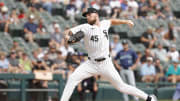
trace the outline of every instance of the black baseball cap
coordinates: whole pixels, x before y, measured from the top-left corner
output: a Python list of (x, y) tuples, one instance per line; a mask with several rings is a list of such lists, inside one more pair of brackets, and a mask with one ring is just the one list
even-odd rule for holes
[(87, 14), (92, 13), (98, 13), (98, 9), (97, 11), (95, 8), (88, 8), (88, 10), (81, 15), (85, 17), (86, 17)]
[(126, 40), (122, 40), (122, 44), (125, 45), (123, 44), (128, 44), (128, 41)]

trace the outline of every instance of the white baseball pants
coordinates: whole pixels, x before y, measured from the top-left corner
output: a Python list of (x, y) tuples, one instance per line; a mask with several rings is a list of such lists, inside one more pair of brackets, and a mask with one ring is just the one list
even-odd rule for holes
[(111, 58), (107, 58), (107, 59), (101, 62), (97, 62), (89, 60), (88, 60), (79, 66), (69, 77), (63, 92), (61, 99), (61, 101), (69, 101), (70, 98), (72, 94), (75, 87), (83, 80), (92, 76), (96, 75), (100, 75), (109, 81), (118, 91), (141, 98), (145, 100), (147, 99), (148, 95), (142, 91), (132, 86), (128, 85), (122, 81), (121, 77), (120, 76), (116, 70), (112, 62)]

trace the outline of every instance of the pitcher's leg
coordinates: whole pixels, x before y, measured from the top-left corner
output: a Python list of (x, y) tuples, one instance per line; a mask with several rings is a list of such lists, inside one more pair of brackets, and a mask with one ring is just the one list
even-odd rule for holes
[(123, 82), (118, 73), (115, 69), (115, 68), (110, 60), (109, 59), (109, 63), (105, 65), (104, 66), (103, 70), (101, 72), (102, 76), (103, 76), (108, 79), (115, 88), (121, 92), (131, 95), (141, 98), (145, 100), (147, 100), (148, 96), (148, 95), (141, 90), (135, 87), (128, 85), (127, 84)]
[(69, 77), (63, 92), (61, 99), (61, 101), (69, 101), (69, 97), (70, 98), (72, 94), (74, 89), (77, 85), (79, 83), (86, 78), (93, 76), (96, 72), (96, 71), (97, 70), (93, 69), (93, 65), (86, 61), (86, 62), (79, 66)]

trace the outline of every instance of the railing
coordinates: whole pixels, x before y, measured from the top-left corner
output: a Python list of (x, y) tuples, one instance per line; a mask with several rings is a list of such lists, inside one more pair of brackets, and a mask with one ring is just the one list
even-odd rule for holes
[[(5, 88), (0, 89), (0, 92), (16, 92), (20, 93), (21, 96), (20, 97), (21, 100), (19, 101), (26, 101), (28, 91), (29, 92), (54, 92), (58, 93), (59, 100), (62, 93), (65, 81), (63, 80), (61, 75), (59, 74), (54, 74), (52, 79), (58, 81), (56, 88), (52, 88), (52, 90), (50, 86), (50, 88), (42, 89), (27, 88), (26, 85), (26, 80), (30, 80), (35, 78), (34, 74), (14, 74), (6, 73), (8, 74), (3, 73), (5, 74), (0, 74), (0, 81), (1, 79), (5, 80), (9, 80), (14, 79), (19, 81), (20, 79), (20, 87), (16, 88), (9, 88), (5, 89)], [(175, 88), (172, 87), (176, 85), (171, 83), (165, 82), (160, 82), (158, 83), (136, 83), (138, 88), (141, 88), (139, 89), (147, 91), (151, 94), (154, 93), (156, 95), (161, 99), (164, 99), (164, 97), (168, 99), (171, 99), (172, 97), (173, 91), (174, 93)], [(109, 92), (114, 92), (112, 96), (113, 96), (114, 101), (120, 98), (122, 98), (119, 92), (115, 91), (114, 87), (111, 87), (113, 86), (108, 83), (110, 82), (102, 81), (97, 81), (98, 85), (99, 85), (99, 89), (97, 97), (98, 101), (102, 101), (111, 100), (112, 98)], [(168, 86), (172, 88), (170, 94), (165, 90), (163, 93), (161, 88), (169, 87)], [(165, 96), (160, 93), (167, 94), (169, 95), (167, 96), (166, 94)], [(77, 97), (75, 93), (75, 95), (76, 99)]]
[(21, 80), (20, 89), (7, 89), (9, 88), (5, 89), (0, 89), (0, 92), (21, 92), (21, 101), (26, 101), (26, 93), (29, 92), (58, 92), (58, 96), (60, 99), (61, 93), (61, 86), (62, 88), (61, 84), (64, 83), (61, 75), (59, 74), (54, 74), (53, 76), (53, 80), (57, 80), (58, 82), (58, 89), (27, 89), (26, 86), (25, 81), (28, 80), (33, 79), (35, 78), (34, 74), (19, 74), (3, 73), (4, 74), (0, 74), (0, 79), (3, 80), (16, 79)]

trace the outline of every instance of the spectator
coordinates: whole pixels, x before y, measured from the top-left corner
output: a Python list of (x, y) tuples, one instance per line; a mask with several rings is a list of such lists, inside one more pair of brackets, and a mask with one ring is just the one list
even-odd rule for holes
[[(41, 70), (48, 71), (49, 69), (50, 68), (46, 65), (47, 64), (42, 61), (43, 60), (38, 60), (36, 64), (34, 65), (32, 69), (33, 73), (37, 70)], [(48, 83), (49, 82), (45, 81), (34, 80), (33, 83), (34, 81), (35, 85), (39, 85), (41, 87), (47, 88), (48, 87)]]
[(35, 19), (34, 15), (30, 15), (28, 20), (30, 20), (24, 24), (24, 25), (25, 39), (30, 42), (34, 42), (34, 38), (33, 34), (37, 32), (38, 30), (38, 25), (34, 23), (34, 19)]
[(6, 72), (7, 72), (10, 65), (8, 59), (7, 60), (6, 56), (4, 52), (0, 52), (0, 71), (1, 73)]
[[(36, 75), (37, 72), (41, 72), (42, 74), (42, 71), (46, 76), (45, 72), (46, 74), (46, 71), (49, 71), (49, 69), (47, 65), (41, 60), (37, 60), (36, 64), (34, 64), (32, 70), (35, 75)], [(42, 88), (48, 88), (48, 81), (44, 80), (31, 80), (30, 83), (30, 87), (32, 88), (36, 88), (34, 89), (39, 88), (37, 89)], [(37, 101), (39, 98), (39, 96), (43, 96), (41, 95), (45, 96), (42, 100), (48, 99), (46, 98), (47, 96), (47, 92), (44, 92), (42, 95), (42, 91), (40, 94), (37, 92), (33, 92), (35, 93), (31, 93), (31, 101)]]
[(110, 0), (110, 3), (109, 4), (111, 8), (116, 8), (114, 7), (120, 8), (120, 4), (121, 5), (119, 0)]
[(42, 1), (42, 5), (45, 10), (46, 10), (51, 14), (52, 13), (52, 9), (53, 5), (51, 1), (52, 0), (40, 0)]
[(29, 4), (27, 5), (29, 6), (33, 5), (38, 11), (41, 11), (42, 6), (42, 2), (41, 4), (40, 0), (30, 0)]
[(32, 65), (31, 61), (28, 57), (26, 53), (23, 53), (21, 58), (19, 60), (20, 66), (24, 73), (30, 73), (32, 69)]
[(153, 55), (150, 49), (147, 48), (145, 51), (145, 54), (142, 56), (141, 61), (143, 65), (147, 60), (148, 57), (153, 57)]
[(155, 66), (153, 64), (153, 58), (152, 57), (148, 57), (147, 60), (147, 62), (143, 64), (142, 65), (141, 69), (142, 81), (148, 83), (149, 82), (153, 82), (155, 79), (156, 71), (155, 70)]
[(165, 19), (167, 17), (161, 12), (160, 8), (157, 8), (155, 12), (154, 19)]
[(170, 23), (168, 25), (168, 29), (165, 35), (164, 34), (164, 39), (165, 41), (167, 46), (169, 46), (173, 43), (171, 42), (176, 42), (176, 38), (178, 38), (178, 36), (177, 27), (174, 27), (174, 24)]
[(179, 98), (180, 100), (180, 83), (178, 83), (176, 89), (176, 90), (173, 96), (173, 101), (178, 101)]
[(32, 62), (33, 66), (37, 61), (38, 59), (39, 61), (39, 56), (38, 58), (39, 55), (38, 50), (34, 50), (32, 53), (33, 57)]
[(64, 45), (64, 42), (63, 35), (60, 28), (59, 24), (55, 24), (54, 27), (55, 32), (51, 35), (51, 40), (54, 40), (58, 45), (59, 43), (60, 47)]
[(138, 7), (139, 7), (137, 2), (134, 0), (128, 0), (128, 6), (131, 7), (132, 7), (133, 12), (137, 17)]
[(125, 11), (128, 9), (128, 1), (127, 0), (123, 0), (123, 2), (121, 4), (121, 8), (124, 12)]
[(136, 53), (138, 58), (137, 59), (137, 70), (141, 67), (142, 63), (141, 64), (142, 53), (139, 51)]
[(162, 12), (165, 16), (166, 20), (167, 19), (173, 20), (173, 13), (168, 5), (164, 6), (164, 8)]
[(85, 95), (83, 94), (88, 93), (92, 93), (92, 101), (95, 101), (98, 89), (98, 86), (96, 82), (96, 78), (95, 77), (91, 77), (89, 78), (88, 78), (84, 80), (79, 84), (78, 84), (77, 88), (79, 95), (79, 97), (80, 101), (84, 101), (85, 100), (84, 97)]
[(46, 31), (46, 27), (42, 18), (40, 18), (38, 24), (38, 29), (37, 29), (39, 33), (40, 34), (44, 34), (48, 31)]
[(84, 12), (89, 8), (90, 8), (91, 4), (90, 6), (89, 0), (84, 0), (84, 1), (81, 7), (81, 11)]
[(66, 7), (66, 13), (68, 17), (69, 17), (71, 21), (75, 22), (74, 16), (75, 16), (77, 9), (75, 5), (73, 0), (70, 0), (70, 2)]
[(15, 40), (14, 39), (13, 44), (10, 50), (12, 51), (16, 51), (17, 52), (19, 50), (24, 50), (20, 45), (19, 47), (19, 43)]
[(79, 58), (78, 59), (78, 54), (77, 53), (73, 53), (69, 52), (66, 57), (66, 60), (65, 60), (67, 64), (69, 70), (68, 74), (68, 78), (69, 76), (73, 71), (74, 73), (75, 68), (79, 66), (81, 62)]
[(155, 16), (154, 16), (156, 12), (155, 13), (156, 4), (157, 6), (157, 1), (155, 1), (149, 0), (148, 3), (149, 4), (148, 7), (147, 17), (145, 18), (150, 19), (154, 19)]
[[(9, 62), (7, 58), (6, 60), (5, 53), (4, 52), (0, 52), (0, 74), (5, 73), (7, 73), (9, 68)], [(8, 88), (8, 84), (6, 79), (2, 80), (0, 80), (0, 87), (1, 89), (5, 89)], [(7, 94), (4, 94), (2, 91), (0, 94), (0, 99), (4, 101), (7, 101)]]
[(119, 41), (119, 35), (114, 35), (113, 38), (113, 40), (110, 45), (112, 50), (112, 54), (111, 54), (114, 58), (118, 52), (122, 50), (123, 50), (123, 46), (122, 45)]
[(52, 67), (54, 63), (54, 60), (53, 62), (50, 58), (49, 60), (48, 54), (45, 54), (43, 58), (44, 61), (49, 68), (52, 69)]
[(161, 43), (159, 43), (158, 46), (158, 48), (153, 49), (152, 52), (154, 54), (155, 58), (159, 58), (160, 60), (160, 61), (164, 62), (164, 63), (168, 61), (167, 52), (163, 47)]
[(149, 27), (146, 32), (143, 33), (141, 37), (141, 41), (144, 45), (146, 48), (153, 48), (154, 45), (157, 39), (156, 38), (153, 34), (153, 28)]
[(113, 18), (120, 18), (121, 10), (122, 9), (116, 7), (112, 9), (111, 16)]
[(133, 10), (134, 9), (130, 6), (128, 6), (128, 9), (122, 12), (120, 16), (123, 18), (132, 19), (137, 19), (138, 16), (137, 15)]
[(87, 54), (79, 52), (78, 53), (79, 59), (82, 64), (87, 58)]
[(67, 71), (67, 66), (65, 62), (65, 58), (62, 56), (62, 52), (60, 51), (58, 51), (57, 54), (58, 54), (57, 58), (52, 66), (51, 71), (52, 69), (53, 73), (58, 73), (63, 75), (63, 78), (65, 78), (65, 74), (68, 70)]
[(100, 10), (101, 6), (100, 8), (100, 0), (92, 0), (91, 3), (91, 7), (96, 9), (99, 10)]
[(11, 11), (10, 18), (9, 17), (10, 21), (9, 24), (18, 24), (19, 22), (18, 15), (17, 14), (17, 10), (15, 8)]
[(40, 18), (39, 10), (38, 12), (37, 9), (36, 10), (35, 5), (30, 5), (29, 10), (26, 15), (28, 16), (26, 17), (31, 17), (29, 16), (33, 15), (35, 19), (39, 20)]
[(46, 49), (43, 53), (42, 48), (37, 48), (39, 49), (35, 49), (32, 53), (33, 57), (32, 61), (34, 65), (35, 61), (36, 62), (38, 61), (36, 60), (43, 59), (45, 53), (46, 54), (47, 53)]
[[(121, 76), (124, 81), (124, 82), (128, 83), (133, 86), (136, 86), (135, 81), (134, 70), (136, 69), (137, 63), (137, 55), (133, 50), (129, 49), (128, 43), (127, 40), (123, 40), (122, 42), (123, 46), (123, 50), (119, 51), (117, 54), (115, 58), (115, 65), (118, 69), (120, 72)], [(124, 101), (129, 101), (128, 95), (127, 94), (123, 94)], [(136, 101), (139, 99), (136, 97), (134, 97), (134, 100)], [(117, 61), (118, 60), (120, 61)], [(118, 64), (119, 63), (121, 64)]]
[(5, 32), (7, 35), (8, 31), (8, 27), (9, 19), (8, 8), (5, 6), (4, 5), (1, 9), (0, 18), (0, 30)]
[[(22, 58), (24, 51), (22, 50), (18, 50), (16, 51), (17, 53), (17, 57), (18, 59)], [(12, 49), (12, 51), (13, 51), (13, 50)]]
[(168, 81), (172, 82), (173, 83), (179, 82), (180, 80), (180, 68), (178, 64), (178, 61), (177, 60), (173, 60), (173, 64), (169, 66), (167, 71), (166, 74), (167, 78), (168, 76)]
[(68, 53), (72, 53), (73, 54), (75, 52), (73, 48), (66, 43), (64, 43), (65, 45), (59, 48), (59, 52), (60, 50), (62, 52), (62, 56), (66, 57)]
[(179, 61), (179, 53), (176, 49), (176, 45), (174, 44), (173, 43), (170, 47), (170, 49), (167, 54), (167, 55), (169, 59), (169, 60), (174, 61)]
[(138, 12), (138, 16), (144, 17), (144, 19), (147, 15), (148, 9), (148, 2), (147, 4), (146, 0), (140, 0), (138, 3), (139, 7)]
[(0, 2), (0, 9), (4, 6), (4, 2)]
[(155, 68), (156, 74), (155, 79), (155, 83), (159, 82), (159, 80), (162, 80), (164, 76), (164, 71), (159, 59), (156, 59), (155, 62)]
[(107, 15), (109, 16), (111, 13), (111, 7), (109, 5), (109, 0), (105, 0), (103, 6), (102, 4), (102, 9), (105, 10)]
[(8, 59), (10, 65), (9, 72), (17, 73), (20, 72), (20, 68), (19, 61), (17, 58), (16, 52), (15, 51), (11, 51), (10, 56)]
[(25, 20), (26, 17), (23, 9), (20, 9), (18, 16), (19, 20)]
[(78, 12), (81, 11), (81, 7), (83, 3), (83, 0), (75, 0), (75, 5), (77, 9)]
[(164, 38), (163, 37), (165, 33), (164, 27), (165, 26), (161, 25), (156, 29), (154, 34), (157, 39), (157, 43), (162, 43), (163, 46), (166, 46), (164, 42)]
[(55, 61), (57, 57), (57, 53), (56, 46), (50, 46), (50, 48), (47, 54), (49, 60), (53, 61), (54, 62)]

